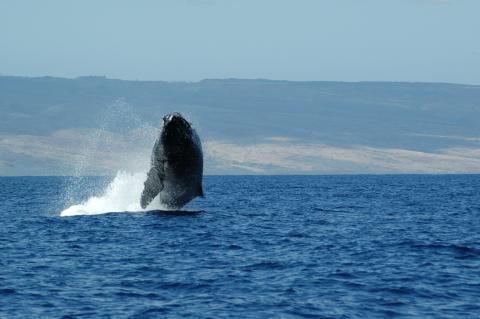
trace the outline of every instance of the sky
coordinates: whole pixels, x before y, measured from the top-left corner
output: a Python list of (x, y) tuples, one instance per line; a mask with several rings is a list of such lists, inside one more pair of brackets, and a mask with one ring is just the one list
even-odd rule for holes
[(88, 75), (137, 80), (195, 81), (207, 78), (259, 78), (301, 81), (394, 81), (480, 84), (480, 0), (241, 0), (158, 0), (154, 1), (90, 0), (75, 1), (53, 0), (1, 0), (0, 5), (0, 75), (77, 77)]

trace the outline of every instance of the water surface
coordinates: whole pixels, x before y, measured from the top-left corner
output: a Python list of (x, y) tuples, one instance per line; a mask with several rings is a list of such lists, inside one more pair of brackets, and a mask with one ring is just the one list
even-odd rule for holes
[[(109, 197), (103, 193), (110, 180), (102, 178), (28, 177), (0, 177), (0, 215), (2, 222), (0, 233), (0, 318), (309, 318), (375, 318), (398, 317), (437, 318), (476, 318), (480, 312), (480, 175), (454, 175), (442, 176), (404, 175), (393, 176), (208, 176), (205, 181), (206, 198), (194, 200), (183, 212), (115, 212), (100, 214), (116, 201), (123, 203), (115, 207), (133, 207), (136, 189), (123, 188)], [(61, 217), (59, 213), (71, 205), (90, 199), (94, 195), (103, 200), (102, 205), (84, 204), (76, 216)]]

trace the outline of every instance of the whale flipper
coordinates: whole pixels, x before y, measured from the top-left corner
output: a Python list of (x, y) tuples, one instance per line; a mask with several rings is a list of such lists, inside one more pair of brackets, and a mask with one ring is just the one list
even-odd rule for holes
[(164, 187), (162, 179), (163, 174), (159, 174), (159, 173), (156, 167), (152, 167), (147, 175), (147, 179), (144, 183), (144, 189), (141, 196), (141, 205), (142, 209), (145, 209), (155, 197)]

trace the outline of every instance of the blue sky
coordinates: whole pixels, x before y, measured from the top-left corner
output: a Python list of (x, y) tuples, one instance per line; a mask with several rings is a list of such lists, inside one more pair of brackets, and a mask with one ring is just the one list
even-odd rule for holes
[(114, 78), (148, 80), (195, 81), (206, 78), (260, 78), (294, 80), (376, 81), (445, 82), (480, 84), (480, 18), (480, 0), (290, 0), (234, 0), (94, 1), (89, 0), (77, 1), (49, 0), (38, 1), (2, 0), (0, 4), (0, 73), (6, 75), (75, 77), (85, 75), (103, 75)]

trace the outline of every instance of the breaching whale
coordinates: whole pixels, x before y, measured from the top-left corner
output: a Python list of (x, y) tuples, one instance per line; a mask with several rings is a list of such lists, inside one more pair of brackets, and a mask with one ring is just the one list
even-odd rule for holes
[(163, 126), (159, 135), (156, 140), (152, 151), (151, 162), (151, 167), (147, 175), (140, 201), (141, 207), (145, 209), (158, 194), (161, 204), (170, 209), (179, 209), (197, 196), (204, 196), (202, 184), (203, 168), (203, 154), (200, 140), (196, 132), (188, 121), (178, 113), (167, 114), (163, 119)]

